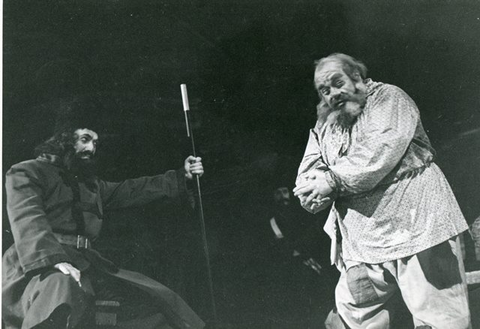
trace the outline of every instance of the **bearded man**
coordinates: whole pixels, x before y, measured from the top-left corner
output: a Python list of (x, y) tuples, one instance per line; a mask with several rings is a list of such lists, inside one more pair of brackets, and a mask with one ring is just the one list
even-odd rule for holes
[(367, 79), (367, 69), (363, 63), (347, 55), (336, 53), (316, 62), (314, 83), (320, 97), (317, 125), (311, 131), (309, 141), (298, 174), (295, 195), (299, 197), (304, 208), (315, 213), (333, 203), (324, 229), (332, 239), (331, 255), (341, 274), (335, 293), (337, 309), (345, 325), (351, 328), (389, 328), (392, 324), (392, 313), (395, 309), (395, 299), (402, 298), (412, 315), (416, 328), (468, 328), (470, 321), (466, 286), (460, 252), (455, 238), (468, 227), (449, 185), (441, 170), (434, 162), (435, 153), (421, 123), (419, 110), (411, 98), (398, 87)]
[(15, 243), (4, 253), (2, 286), (3, 298), (3, 320), (7, 328), (94, 328), (93, 318), (95, 314), (92, 309), (95, 300), (102, 299), (119, 306), (118, 319), (119, 328), (203, 328), (204, 323), (177, 294), (161, 284), (138, 273), (120, 269), (92, 249), (92, 244), (98, 236), (105, 211), (132, 206), (140, 206), (156, 200), (169, 199), (180, 205), (190, 204), (186, 191), (186, 181), (191, 180), (194, 175), (202, 175), (204, 171), (201, 159), (189, 155), (182, 169), (169, 171), (162, 175), (132, 179), (121, 182), (109, 182), (98, 179), (94, 173), (93, 164), (98, 138), (97, 133), (78, 121), (66, 125), (51, 138), (36, 149), (37, 158), (14, 165), (6, 175), (7, 210)]

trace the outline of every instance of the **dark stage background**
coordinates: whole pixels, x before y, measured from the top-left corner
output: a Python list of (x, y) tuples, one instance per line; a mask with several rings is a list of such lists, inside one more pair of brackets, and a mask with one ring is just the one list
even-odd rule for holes
[[(192, 152), (185, 131), (179, 84), (188, 85), (198, 155), (202, 156), (206, 172), (202, 180), (205, 215), (210, 246), (215, 293), (219, 317), (225, 328), (319, 328), (332, 304), (332, 282), (299, 264), (295, 264), (272, 243), (267, 224), (273, 213), (272, 190), (280, 185), (293, 188), (296, 171), (308, 137), (308, 129), (314, 125), (317, 97), (312, 86), (314, 60), (334, 52), (344, 52), (365, 61), (372, 79), (399, 85), (419, 104), (425, 126), (438, 153), (438, 162), (444, 170), (469, 222), (480, 215), (480, 151), (480, 3), (476, 1), (332, 1), (308, 0), (286, 1), (221, 0), (215, 1), (129, 1), (125, 0), (35, 1), (6, 0), (4, 4), (3, 69), (3, 175), (13, 163), (31, 158), (34, 146), (51, 135), (55, 118), (51, 105), (57, 100), (76, 95), (94, 100), (100, 125), (99, 170), (103, 178), (113, 180), (156, 174), (181, 166), (184, 158)], [(148, 274), (179, 292), (207, 321), (211, 319), (198, 219), (181, 210), (154, 203), (146, 207), (108, 214), (99, 248), (121, 266)], [(3, 206), (3, 249), (12, 243), (5, 211)]]

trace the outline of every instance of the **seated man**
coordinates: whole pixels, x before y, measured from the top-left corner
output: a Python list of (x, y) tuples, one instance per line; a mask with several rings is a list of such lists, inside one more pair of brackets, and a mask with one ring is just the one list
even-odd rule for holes
[[(186, 180), (191, 180), (193, 175), (202, 175), (204, 171), (200, 158), (190, 156), (185, 160), (184, 167), (176, 171), (169, 171), (162, 175), (132, 179), (121, 182), (109, 182), (98, 179), (92, 170), (98, 135), (83, 122), (70, 122), (48, 140), (36, 148), (37, 158), (16, 164), (6, 174), (6, 193), (8, 214), (15, 243), (3, 255), (3, 320), (7, 328), (92, 328), (94, 298), (120, 301), (119, 321), (134, 318), (149, 319), (143, 324), (134, 326), (140, 328), (204, 328), (204, 323), (177, 294), (161, 284), (139, 273), (120, 269), (91, 248), (100, 231), (104, 212), (111, 209), (142, 205), (155, 200), (166, 199), (189, 202), (186, 196)], [(156, 314), (161, 321), (152, 321)]]

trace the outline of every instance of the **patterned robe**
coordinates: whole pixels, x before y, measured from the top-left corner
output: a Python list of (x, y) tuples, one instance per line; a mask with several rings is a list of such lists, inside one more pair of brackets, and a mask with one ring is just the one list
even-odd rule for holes
[(331, 113), (310, 132), (310, 138), (298, 173), (297, 184), (312, 169), (326, 170), (328, 177), (335, 187), (337, 197), (324, 228), (334, 241), (332, 245), (332, 261), (340, 260), (336, 242), (339, 229), (341, 234), (341, 251), (343, 260), (368, 263), (380, 263), (413, 255), (454, 237), (467, 229), (467, 224), (449, 185), (440, 168), (433, 162), (435, 153), (421, 123), (419, 111), (412, 99), (399, 87), (366, 79), (367, 97), (365, 108), (350, 129), (344, 129), (335, 121), (335, 112)]

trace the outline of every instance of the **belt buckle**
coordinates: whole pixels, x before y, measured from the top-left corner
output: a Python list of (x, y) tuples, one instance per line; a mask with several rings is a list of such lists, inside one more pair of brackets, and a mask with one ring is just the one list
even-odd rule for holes
[(77, 235), (77, 249), (83, 248), (87, 249), (88, 248), (88, 244), (89, 242), (88, 238), (80, 235)]

